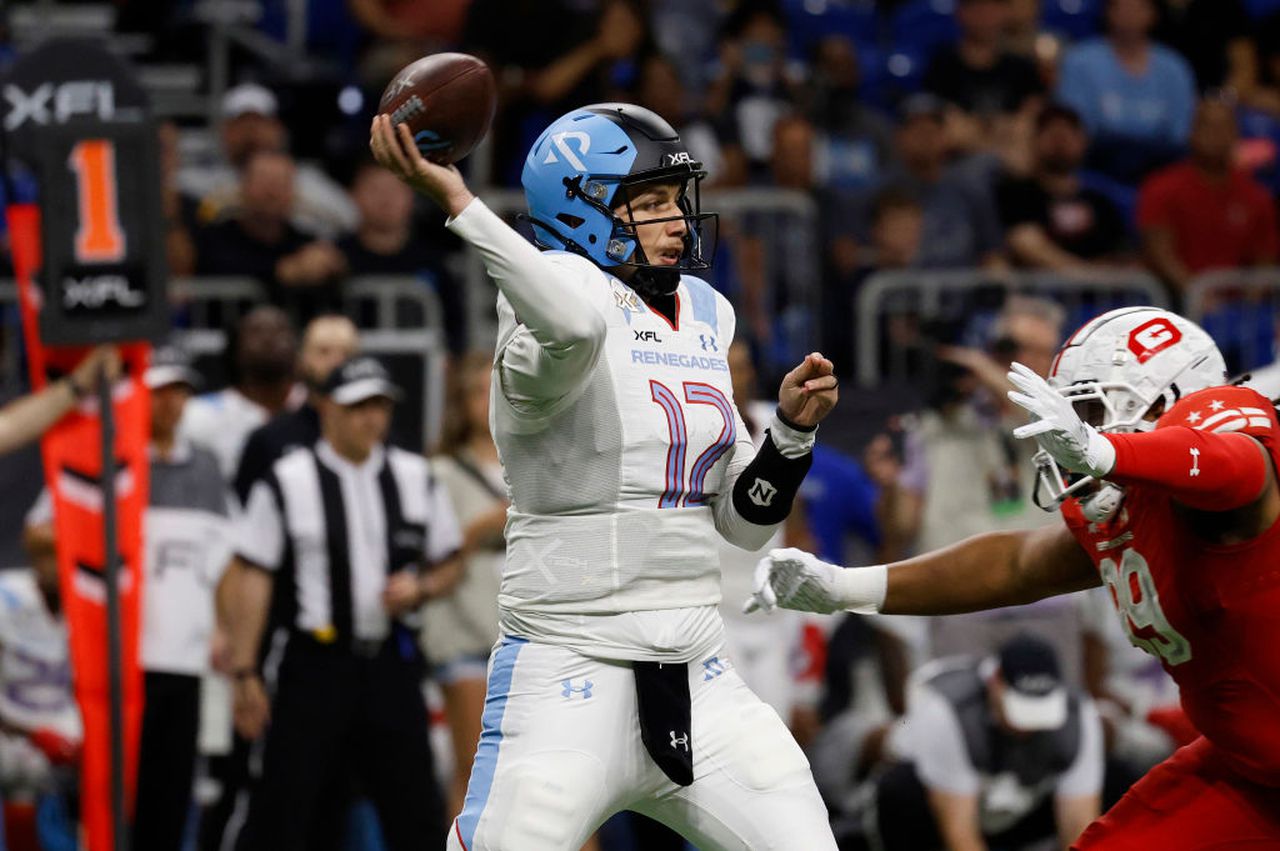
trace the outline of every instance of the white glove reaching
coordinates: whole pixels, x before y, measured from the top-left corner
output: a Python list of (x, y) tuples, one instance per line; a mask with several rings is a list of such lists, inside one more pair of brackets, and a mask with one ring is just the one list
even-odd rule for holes
[(743, 607), (744, 612), (749, 613), (760, 609), (769, 612), (778, 607), (822, 614), (828, 614), (845, 609), (865, 613), (878, 611), (884, 599), (887, 585), (887, 574), (884, 566), (849, 569), (826, 563), (811, 554), (795, 548), (773, 549), (756, 565), (754, 591)]
[(1111, 472), (1115, 462), (1115, 447), (1094, 428), (1080, 419), (1071, 402), (1048, 384), (1043, 378), (1023, 364), (1014, 362), (1006, 377), (1019, 390), (1009, 391), (1008, 398), (1029, 413), (1032, 421), (1013, 430), (1013, 436), (1020, 439), (1035, 437), (1038, 443), (1063, 468), (1101, 478)]

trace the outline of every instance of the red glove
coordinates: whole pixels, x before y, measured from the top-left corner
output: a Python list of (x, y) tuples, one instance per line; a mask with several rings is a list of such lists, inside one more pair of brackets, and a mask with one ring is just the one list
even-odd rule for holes
[(51, 764), (60, 766), (73, 765), (79, 762), (81, 751), (81, 744), (66, 737), (57, 731), (47, 727), (34, 730), (28, 736), (29, 741), (44, 754)]

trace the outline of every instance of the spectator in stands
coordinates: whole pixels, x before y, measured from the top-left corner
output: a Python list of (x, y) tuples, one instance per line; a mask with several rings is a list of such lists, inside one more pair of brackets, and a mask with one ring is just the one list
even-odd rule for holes
[(1195, 275), (1208, 270), (1272, 264), (1277, 260), (1277, 225), (1273, 198), (1256, 180), (1233, 164), (1238, 132), (1234, 110), (1230, 103), (1216, 99), (1205, 99), (1198, 108), (1192, 130), (1189, 158), (1152, 176), (1141, 187), (1137, 217), (1148, 267), (1180, 295)]
[[(818, 241), (821, 237), (809, 220), (788, 210), (775, 208), (744, 215), (740, 221), (725, 228), (726, 239), (736, 249), (735, 264), (741, 286), (740, 307), (744, 321), (739, 325), (740, 333), (747, 332), (755, 345), (766, 346), (778, 341), (774, 337), (785, 337), (788, 319), (808, 311), (804, 300), (808, 288), (818, 282), (797, 276), (795, 263), (819, 255)], [(768, 176), (757, 179), (761, 186), (811, 195), (817, 191), (814, 169), (815, 132), (812, 124), (799, 113), (784, 116), (774, 123), (772, 133), (774, 138)], [(819, 209), (825, 206), (827, 199), (819, 195)]]
[(716, 130), (707, 119), (690, 108), (688, 94), (672, 59), (660, 53), (651, 53), (640, 62), (634, 98), (634, 102), (653, 111), (667, 120), (677, 132), (695, 160), (701, 162), (708, 175), (704, 187), (714, 184), (742, 184), (746, 178), (745, 163), (741, 156), (727, 158), (719, 143)]
[(489, 653), (498, 635), (497, 595), (506, 552), (504, 532), (509, 502), (502, 466), (489, 427), (489, 398), (493, 356), (487, 352), (474, 352), (462, 358), (452, 370), (444, 412), (443, 436), (432, 461), (439, 485), (445, 487), (463, 532), (462, 552), (465, 563), (463, 578), (451, 593), (427, 604), (423, 613), (422, 647), (444, 696), (445, 708), (454, 754), (454, 775), (450, 790), (450, 815), (460, 812), (479, 737), (486, 690), (486, 670)]
[(1066, 270), (1115, 259), (1125, 247), (1126, 224), (1123, 215), (1105, 195), (1082, 185), (1080, 170), (1088, 143), (1080, 117), (1068, 107), (1050, 104), (1038, 114), (1033, 142), (1032, 174), (1022, 179), (1008, 174), (996, 186), (996, 198), (1010, 256), (1021, 266), (1038, 269)]
[(1276, 12), (1251, 24), (1252, 37), (1230, 52), (1231, 69), (1229, 79), (1229, 88), (1244, 106), (1264, 112), (1273, 118), (1280, 117), (1280, 12)]
[(646, 20), (634, 0), (601, 0), (597, 14), (582, 14), (582, 4), (571, 0), (472, 0), (462, 41), (469, 50), (489, 62), (501, 87), (500, 102), (504, 103), (490, 136), (494, 145), (494, 180), (504, 185), (519, 185), (524, 156), (537, 134), (550, 118), (578, 105), (603, 101), (608, 75), (617, 67), (639, 56), (649, 39)]
[(186, 406), (180, 425), (182, 439), (213, 449), (225, 482), (230, 485), (236, 472), (241, 452), (250, 433), (278, 413), (300, 405), (306, 392), (294, 379), (297, 345), (296, 333), (287, 315), (277, 307), (259, 306), (241, 318), (228, 344), (233, 384), (223, 390), (197, 397)]
[(706, 110), (711, 116), (725, 116), (729, 122), (728, 139), (740, 145), (752, 167), (763, 172), (769, 163), (775, 141), (773, 125), (798, 102), (802, 93), (789, 72), (786, 61), (787, 24), (775, 5), (765, 2), (747, 2), (739, 5), (725, 20), (720, 38), (718, 71), (707, 92)]
[(18, 398), (0, 408), (0, 454), (11, 452), (38, 438), (86, 397), (96, 392), (98, 376), (104, 369), (109, 380), (114, 381), (120, 374), (121, 364), (118, 351), (109, 345), (95, 349), (66, 376), (49, 384), (39, 392)]
[(888, 173), (883, 184), (899, 186), (918, 195), (924, 212), (924, 228), (919, 265), (926, 268), (962, 268), (1001, 263), (1002, 242), (999, 221), (989, 189), (969, 172), (957, 166), (949, 167), (945, 123), (946, 105), (934, 95), (923, 93), (908, 97), (899, 108), (900, 122), (897, 138), (900, 167)]
[(958, 851), (962, 849), (1019, 847), (1057, 837), (1060, 847), (1067, 847), (1101, 811), (1104, 747), (1098, 711), (1086, 694), (1066, 684), (1051, 646), (1031, 636), (1016, 636), (987, 657), (953, 657), (923, 668), (913, 675), (905, 722), (890, 733), (889, 752), (896, 758), (875, 781), (875, 832), (884, 851)]
[(934, 55), (923, 80), (923, 87), (971, 118), (984, 119), (1020, 111), (1043, 90), (1035, 65), (1028, 59), (1010, 52), (1003, 44), (1009, 23), (1011, 0), (957, 0), (955, 18), (960, 30), (960, 39), (953, 45), (945, 46)]
[(1154, 34), (1155, 38), (1171, 46), (1187, 59), (1192, 68), (1200, 91), (1207, 91), (1237, 84), (1240, 70), (1257, 59), (1249, 36), (1252, 25), (1242, 0), (1163, 0), (1161, 21)]
[[(251, 82), (229, 88), (222, 101), (221, 148), (209, 162), (194, 161), (184, 166), (178, 174), (178, 185), (183, 192), (201, 200), (200, 217), (205, 223), (226, 216), (240, 204), (239, 193), (242, 173), (253, 154), (260, 151), (287, 152), (289, 148), (288, 131), (278, 116), (278, 100), (271, 90)], [(323, 169), (309, 162), (297, 166), (296, 189), (289, 211), (291, 222), (304, 232), (330, 238), (356, 227), (356, 211), (343, 190)]]
[(878, 111), (865, 104), (859, 95), (861, 75), (854, 42), (845, 35), (833, 34), (821, 38), (815, 49), (812, 73), (806, 90), (807, 114), (819, 132), (816, 172), (820, 185), (842, 189), (867, 187), (893, 161), (893, 128)]
[[(924, 210), (914, 193), (892, 185), (878, 192), (871, 204), (870, 244), (864, 248), (842, 227), (831, 238), (826, 248), (826, 270), (822, 295), (821, 326), (825, 352), (835, 365), (837, 374), (846, 375), (853, 373), (855, 362), (854, 342), (857, 317), (855, 302), (863, 282), (875, 272), (913, 268), (919, 266), (924, 230)], [(844, 217), (836, 215), (836, 223)]]
[(196, 270), (199, 275), (252, 276), (264, 284), (270, 300), (304, 313), (312, 312), (334, 299), (336, 282), (346, 269), (346, 260), (332, 243), (310, 238), (291, 223), (290, 214), (295, 198), (295, 164), (289, 155), (277, 151), (259, 150), (250, 154), (242, 173), (239, 206), (229, 218), (201, 227), (196, 234), (197, 257)]
[(1157, 20), (1156, 0), (1108, 0), (1106, 7), (1106, 37), (1084, 41), (1071, 48), (1063, 59), (1056, 98), (1075, 109), (1081, 115), (1093, 142), (1088, 159), (1091, 166), (1119, 180), (1133, 184), (1154, 169), (1173, 160), (1185, 147), (1195, 106), (1194, 76), (1186, 60), (1169, 48), (1153, 42), (1149, 35)]
[(447, 271), (441, 254), (436, 248), (415, 237), (413, 222), (414, 192), (390, 172), (368, 158), (358, 165), (352, 179), (351, 194), (360, 215), (358, 227), (354, 232), (338, 241), (337, 247), (344, 257), (348, 273), (353, 276), (409, 276), (434, 289), (440, 300), (445, 331), (451, 352), (459, 353), (465, 349), (467, 329), (465, 295)]
[(234, 482), (234, 491), (241, 504), (245, 501), (254, 482), (261, 478), (275, 461), (294, 448), (312, 445), (320, 436), (318, 401), (320, 389), (334, 367), (358, 353), (360, 332), (348, 317), (335, 314), (326, 314), (313, 319), (304, 330), (297, 362), (297, 376), (307, 389), (306, 401), (295, 409), (281, 412), (249, 435), (239, 459)]
[(362, 63), (364, 78), (376, 88), (383, 87), (399, 69), (425, 55), (446, 50), (459, 43), (471, 0), (434, 0), (430, 3), (408, 2), (401, 0), (347, 0), (347, 6), (355, 20), (374, 41), (368, 46)]

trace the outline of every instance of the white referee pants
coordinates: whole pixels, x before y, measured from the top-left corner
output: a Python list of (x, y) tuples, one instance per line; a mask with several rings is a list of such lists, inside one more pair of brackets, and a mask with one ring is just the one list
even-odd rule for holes
[(630, 664), (586, 657), (565, 648), (506, 637), (491, 655), (482, 733), (463, 809), (450, 830), (449, 851), (575, 851), (611, 814), (634, 809), (669, 826), (704, 851), (836, 850), (827, 815), (804, 755), (777, 714), (750, 691), (727, 659), (715, 656), (690, 664), (694, 783), (685, 788), (669, 780), (646, 753), (639, 731), (635, 680)]

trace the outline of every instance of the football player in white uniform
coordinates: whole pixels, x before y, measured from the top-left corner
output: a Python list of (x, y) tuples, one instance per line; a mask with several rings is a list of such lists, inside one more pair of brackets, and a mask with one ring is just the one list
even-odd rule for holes
[(761, 548), (784, 519), (810, 463), (815, 427), (837, 401), (831, 362), (814, 352), (784, 378), (767, 439), (757, 452), (734, 404), (726, 355), (736, 323), (733, 307), (704, 281), (683, 272), (708, 267), (715, 215), (699, 211), (698, 184), (705, 174), (668, 123), (648, 110), (625, 104), (601, 104), (572, 111), (545, 129), (528, 154), (522, 178), (539, 252), (471, 194), (455, 168), (431, 164), (420, 154), (407, 127), (376, 117), (370, 144), (378, 160), (449, 213), (448, 227), (478, 250), (501, 293), (491, 421), (511, 492), (507, 558), (499, 596), (501, 637), (491, 657), (483, 730), (463, 810), (449, 834), (450, 849), (521, 851), (576, 849), (611, 814), (629, 808), (668, 824), (702, 849), (835, 849), (826, 814), (805, 758), (776, 713), (745, 687), (723, 650), (716, 533), (746, 549)]

